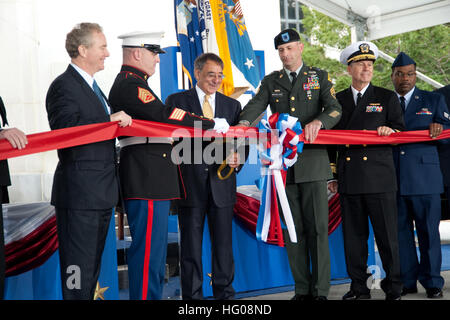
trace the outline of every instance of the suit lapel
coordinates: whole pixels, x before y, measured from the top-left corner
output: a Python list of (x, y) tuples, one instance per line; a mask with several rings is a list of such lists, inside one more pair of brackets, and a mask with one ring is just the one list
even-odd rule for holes
[(420, 93), (417, 88), (415, 88), (408, 104), (406, 107), (406, 110), (405, 115), (408, 114), (408, 115), (416, 112), (416, 110), (422, 103), (421, 104), (422, 97)]
[[(70, 65), (69, 66), (67, 70), (68, 71), (72, 74), (72, 75), (79, 83), (82, 89), (85, 93), (88, 98), (98, 107), (98, 111), (107, 116), (105, 112), (104, 108), (101, 102), (93, 90), (80, 74), (79, 74), (77, 70)], [(109, 107), (109, 102), (103, 92), (101, 92), (105, 100)]]
[(360, 118), (360, 116), (364, 115), (365, 111), (365, 106), (367, 106), (369, 102), (373, 95), (373, 88), (371, 84), (369, 84), (369, 85), (357, 106), (355, 106), (355, 101), (354, 103), (353, 94), (351, 88), (348, 89), (351, 101), (351, 105), (356, 107), (354, 107), (354, 108), (351, 116), (349, 122), (351, 122), (356, 119)]
[(195, 113), (193, 114), (203, 115), (202, 107), (201, 106), (198, 95), (195, 88), (193, 88), (188, 91), (189, 92), (188, 97), (188, 105), (192, 107), (191, 108), (190, 112)]
[(424, 105), (423, 104), (422, 100), (423, 98), (421, 94), (420, 93), (419, 89), (416, 87), (414, 90), (409, 102), (406, 108), (406, 110), (404, 114), (404, 119), (406, 124), (408, 124), (415, 116), (416, 112), (421, 111), (417, 109)]
[(348, 126), (351, 120), (356, 114), (356, 108), (352, 92), (351, 87), (350, 87), (344, 91), (342, 99), (343, 116), (346, 115), (345, 118), (340, 121), (345, 121), (343, 128), (344, 129)]
[(215, 117), (218, 118), (226, 118), (225, 111), (223, 107), (222, 98), (221, 94), (218, 92), (216, 92), (215, 99)]
[[(292, 84), (290, 81), (288, 76), (283, 68), (281, 72), (280, 73), (279, 77), (275, 79), (275, 83), (277, 83), (284, 88), (289, 91), (291, 91), (292, 85)], [(298, 80), (297, 78), (297, 84), (299, 81)]]
[(307, 82), (307, 71), (306, 71), (308, 67), (304, 64), (300, 70), (298, 75), (297, 76), (296, 83), (295, 81), (293, 88), (292, 86), (292, 91), (295, 92), (304, 92), (303, 87), (302, 89), (303, 83)]

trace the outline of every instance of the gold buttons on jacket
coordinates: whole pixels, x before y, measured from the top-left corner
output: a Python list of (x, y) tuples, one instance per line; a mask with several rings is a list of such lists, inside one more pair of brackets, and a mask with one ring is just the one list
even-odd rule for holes
[(364, 161), (367, 161), (368, 158), (365, 156), (363, 158)]
[(162, 156), (165, 158), (167, 157), (167, 154), (165, 153), (164, 152)]
[(291, 109), (292, 113), (293, 112), (296, 110), (293, 106)]
[(293, 97), (292, 95), (291, 100), (294, 101), (295, 99), (294, 95)]
[(346, 157), (346, 161), (350, 161), (352, 159), (350, 157)]

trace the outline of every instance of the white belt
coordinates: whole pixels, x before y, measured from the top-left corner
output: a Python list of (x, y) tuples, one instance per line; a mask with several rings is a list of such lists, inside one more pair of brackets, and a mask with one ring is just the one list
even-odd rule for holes
[(132, 145), (141, 144), (159, 143), (166, 144), (170, 144), (174, 143), (172, 138), (162, 137), (128, 137), (130, 138), (126, 138), (119, 140), (120, 146), (121, 148)]

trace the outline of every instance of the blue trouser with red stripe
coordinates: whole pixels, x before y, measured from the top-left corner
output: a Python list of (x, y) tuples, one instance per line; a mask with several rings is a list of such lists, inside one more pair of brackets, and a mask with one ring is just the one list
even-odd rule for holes
[(161, 299), (164, 281), (168, 235), (168, 215), (170, 207), (170, 201), (140, 200), (125, 200), (125, 206), (132, 239), (132, 242), (127, 254), (129, 285), (129, 292), (130, 300), (154, 300)]

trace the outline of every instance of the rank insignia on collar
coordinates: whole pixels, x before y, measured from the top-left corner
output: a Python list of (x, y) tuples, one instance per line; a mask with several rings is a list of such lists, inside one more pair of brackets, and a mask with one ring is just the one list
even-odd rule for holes
[(138, 98), (144, 103), (148, 103), (155, 100), (156, 99), (149, 90), (139, 87), (138, 88)]

